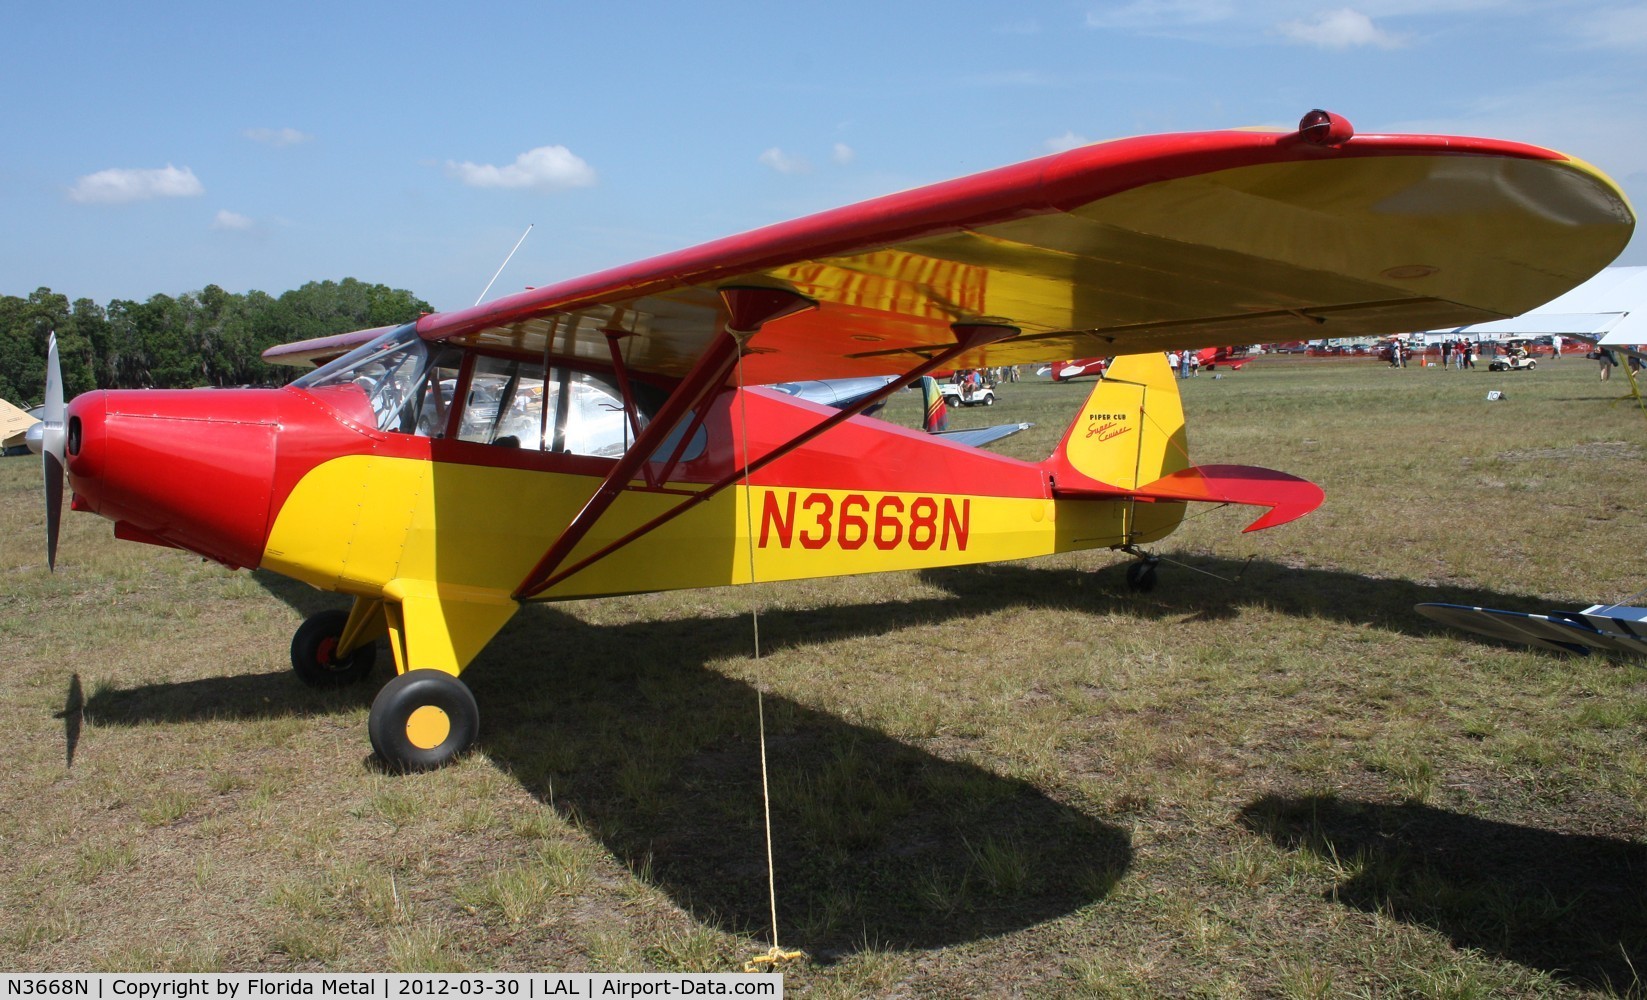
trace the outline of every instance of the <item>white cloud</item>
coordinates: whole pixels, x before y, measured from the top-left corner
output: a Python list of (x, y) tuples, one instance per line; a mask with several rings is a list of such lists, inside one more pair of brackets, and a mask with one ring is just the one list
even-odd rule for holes
[(831, 159), (835, 164), (844, 166), (854, 162), (856, 155), (855, 151), (847, 144), (838, 142), (833, 145)]
[(221, 208), (216, 214), (211, 225), (211, 229), (223, 231), (247, 231), (253, 229), (255, 225), (254, 220), (246, 216)]
[(204, 187), (189, 167), (179, 169), (170, 164), (161, 169), (134, 169), (112, 168), (81, 177), (68, 191), (71, 200), (83, 203), (122, 203), (160, 198), (198, 196), (204, 194)]
[(772, 147), (761, 153), (758, 159), (760, 163), (780, 173), (787, 174), (807, 173), (811, 170), (810, 164), (803, 158), (791, 155), (776, 147)]
[(1403, 44), (1402, 40), (1378, 28), (1367, 15), (1351, 8), (1340, 8), (1335, 10), (1322, 12), (1307, 20), (1295, 20), (1282, 22), (1276, 25), (1281, 34), (1292, 41), (1324, 48), (1339, 49), (1371, 45), (1386, 48), (1394, 48)]
[(243, 135), (247, 138), (257, 142), (277, 147), (291, 146), (313, 141), (314, 135), (288, 127), (279, 129), (261, 128), (252, 128), (244, 130)]
[(540, 146), (517, 156), (513, 163), (503, 166), (447, 161), (447, 172), (469, 186), (485, 188), (511, 188), (559, 189), (590, 186), (596, 183), (596, 172), (582, 159), (562, 145)]
[(1090, 144), (1093, 140), (1070, 131), (1066, 131), (1063, 135), (1047, 139), (1043, 144), (1045, 149), (1049, 152), (1055, 153), (1062, 152), (1082, 146)]

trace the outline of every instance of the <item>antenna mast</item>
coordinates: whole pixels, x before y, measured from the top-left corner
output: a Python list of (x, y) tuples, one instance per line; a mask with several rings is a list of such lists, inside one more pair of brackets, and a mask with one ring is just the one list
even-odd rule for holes
[(474, 304), (479, 305), (502, 272), (532, 229), (535, 224), (529, 224), (526, 230), (519, 239), (498, 269), (487, 284)]

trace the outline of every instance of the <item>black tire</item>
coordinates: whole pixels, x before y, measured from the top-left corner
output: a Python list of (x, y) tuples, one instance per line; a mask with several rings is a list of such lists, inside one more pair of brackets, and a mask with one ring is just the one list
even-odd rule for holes
[(1529, 361), (1526, 367), (1528, 370), (1532, 370), (1536, 368), (1536, 361)]
[(1148, 593), (1154, 590), (1156, 582), (1156, 571), (1155, 564), (1151, 562), (1140, 561), (1132, 564), (1127, 571), (1126, 577), (1129, 588), (1137, 593)]
[(993, 395), (987, 395), (983, 401), (983, 405), (987, 406), (991, 406), (994, 404), (995, 400)]
[(340, 687), (359, 682), (370, 674), (376, 662), (376, 643), (363, 644), (346, 657), (340, 658), (335, 655), (336, 646), (349, 617), (348, 610), (332, 609), (314, 614), (304, 621), (294, 634), (291, 646), (292, 665), (299, 678), (309, 686), (323, 689)]
[(478, 736), (479, 710), (471, 692), (458, 678), (439, 670), (419, 669), (400, 674), (383, 687), (372, 704), (368, 725), (371, 743), (385, 769), (397, 772), (425, 771), (445, 766), (472, 746)]

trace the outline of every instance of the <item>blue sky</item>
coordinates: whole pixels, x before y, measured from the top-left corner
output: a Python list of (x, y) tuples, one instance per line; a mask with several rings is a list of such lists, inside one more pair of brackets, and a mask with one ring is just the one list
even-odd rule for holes
[[(1362, 132), (1419, 131), (1492, 136), (1542, 144), (1588, 160), (1609, 173), (1640, 207), (1647, 197), (1647, 4), (1569, 0), (1351, 0), (1351, 4), (1232, 0), (1136, 0), (1132, 2), (876, 3), (352, 3), (7, 4), (0, 11), (5, 138), (0, 145), (0, 211), (9, 224), (0, 251), (0, 294), (26, 295), (38, 287), (102, 302), (218, 286), (278, 293), (311, 280), (353, 277), (412, 290), (443, 310), (471, 305), (528, 224), (536, 226), (488, 297), (569, 277), (853, 201), (1041, 155), (1076, 143), (1144, 133), (1292, 123), (1313, 106), (1340, 112)], [(1637, 239), (1619, 262), (1647, 264), (1647, 239)]]

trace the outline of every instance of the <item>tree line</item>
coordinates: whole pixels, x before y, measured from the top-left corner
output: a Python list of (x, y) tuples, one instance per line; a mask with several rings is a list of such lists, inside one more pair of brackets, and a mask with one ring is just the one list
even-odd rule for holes
[(0, 397), (24, 407), (42, 400), (48, 338), (56, 332), (67, 397), (97, 388), (163, 388), (281, 384), (301, 373), (299, 369), (265, 364), (259, 354), (270, 346), (367, 328), (408, 322), (432, 307), (408, 291), (347, 278), (340, 282), (311, 282), (275, 297), (257, 290), (237, 295), (214, 285), (178, 296), (157, 294), (142, 302), (116, 299), (103, 306), (88, 298), (71, 300), (43, 286), (26, 298), (0, 295)]

